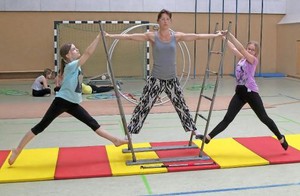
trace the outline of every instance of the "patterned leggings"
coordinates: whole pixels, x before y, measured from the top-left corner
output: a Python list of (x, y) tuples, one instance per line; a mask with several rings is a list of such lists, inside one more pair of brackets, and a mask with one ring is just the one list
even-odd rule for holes
[(196, 127), (188, 108), (185, 102), (180, 84), (177, 78), (172, 79), (168, 80), (163, 80), (157, 79), (151, 76), (147, 81), (146, 87), (145, 85), (142, 95), (138, 104), (134, 110), (128, 128), (129, 132), (137, 135), (140, 131), (146, 118), (157, 99), (160, 94), (164, 91), (168, 97), (171, 101), (178, 115), (181, 120), (182, 125), (185, 131), (192, 131), (196, 130)]

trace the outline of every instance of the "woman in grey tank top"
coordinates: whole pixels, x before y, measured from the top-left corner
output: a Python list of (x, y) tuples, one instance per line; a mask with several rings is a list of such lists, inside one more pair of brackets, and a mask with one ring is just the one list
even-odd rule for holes
[(128, 127), (129, 132), (135, 134), (139, 133), (148, 114), (159, 96), (163, 92), (165, 92), (172, 103), (181, 121), (183, 127), (185, 131), (193, 131), (195, 135), (200, 135), (200, 132), (198, 132), (188, 107), (185, 102), (180, 84), (176, 74), (176, 46), (179, 41), (191, 41), (221, 37), (221, 33), (215, 34), (201, 34), (189, 33), (173, 32), (169, 29), (172, 21), (172, 14), (170, 11), (163, 9), (158, 13), (157, 22), (160, 30), (153, 32), (126, 34), (109, 34), (105, 32), (105, 37), (123, 40), (145, 41), (149, 41), (151, 44), (153, 52), (153, 67), (151, 75), (147, 80), (147, 82), (143, 90), (140, 100), (133, 113), (130, 121)]

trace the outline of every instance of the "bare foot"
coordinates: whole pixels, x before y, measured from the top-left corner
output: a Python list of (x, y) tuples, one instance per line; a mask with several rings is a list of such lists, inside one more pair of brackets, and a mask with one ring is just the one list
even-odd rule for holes
[(132, 134), (130, 132), (128, 137), (128, 135), (125, 135), (124, 140), (128, 140), (127, 141), (132, 138)]
[(13, 164), (17, 158), (19, 154), (19, 153), (16, 149), (12, 149), (12, 151), (10, 157), (8, 161), (9, 165), (13, 165)]
[(116, 147), (126, 144), (128, 144), (128, 140), (122, 139), (118, 139), (118, 138), (113, 142)]

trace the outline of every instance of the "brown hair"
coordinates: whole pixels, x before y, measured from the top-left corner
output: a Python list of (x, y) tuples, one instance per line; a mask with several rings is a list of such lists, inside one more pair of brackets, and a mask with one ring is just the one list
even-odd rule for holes
[(162, 14), (167, 14), (170, 18), (171, 20), (172, 16), (172, 13), (169, 11), (165, 9), (163, 9), (158, 13), (157, 22), (162, 16)]
[(44, 68), (43, 75), (44, 77), (45, 75), (45, 77), (50, 74), (52, 74), (52, 70), (48, 68), (46, 68), (45, 70)]
[(71, 48), (72, 44), (73, 43), (67, 43), (63, 45), (60, 48), (61, 64), (60, 70), (60, 74), (63, 75), (65, 66), (68, 62), (68, 60), (66, 56), (69, 52)]
[(255, 56), (257, 57), (259, 55), (260, 49), (259, 43), (256, 41), (249, 41), (246, 46), (247, 46), (251, 44), (253, 44), (255, 47)]

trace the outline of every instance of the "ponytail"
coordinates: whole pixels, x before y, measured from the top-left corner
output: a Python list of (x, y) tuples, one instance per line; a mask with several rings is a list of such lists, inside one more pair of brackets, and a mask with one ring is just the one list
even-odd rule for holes
[(62, 45), (60, 49), (61, 63), (60, 74), (63, 75), (65, 66), (68, 62), (67, 61), (66, 55), (68, 54), (71, 48), (72, 44), (73, 43), (67, 43), (63, 45)]
[(61, 60), (61, 67), (59, 73), (61, 75), (63, 75), (65, 66), (67, 64), (65, 60), (64, 59), (63, 57)]

